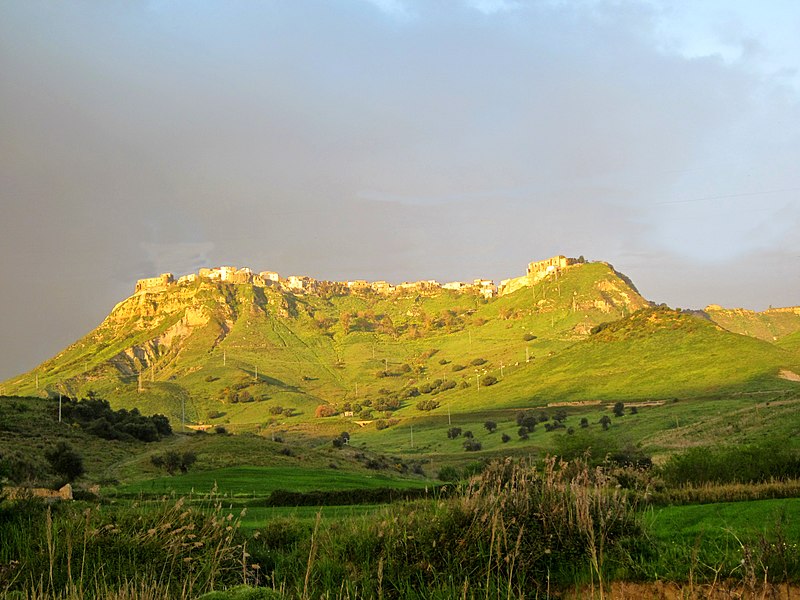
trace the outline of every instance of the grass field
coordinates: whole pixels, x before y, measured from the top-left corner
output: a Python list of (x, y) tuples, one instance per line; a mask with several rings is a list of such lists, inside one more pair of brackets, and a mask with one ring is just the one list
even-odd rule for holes
[(116, 490), (118, 494), (126, 495), (149, 494), (206, 495), (214, 490), (223, 497), (264, 497), (277, 490), (304, 492), (315, 491), (350, 490), (383, 488), (423, 488), (431, 483), (418, 479), (404, 479), (379, 473), (359, 472), (344, 472), (334, 469), (300, 469), (292, 467), (268, 467), (240, 466), (201, 472), (192, 472), (171, 477), (162, 477), (120, 487)]

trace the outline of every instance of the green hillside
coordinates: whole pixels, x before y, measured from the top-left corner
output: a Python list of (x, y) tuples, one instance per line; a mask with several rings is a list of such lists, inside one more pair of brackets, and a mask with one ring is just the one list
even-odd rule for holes
[[(475, 291), (420, 290), (381, 295), (370, 290), (348, 292), (333, 284), (304, 295), (277, 287), (202, 281), (139, 292), (119, 304), (97, 329), (34, 370), (4, 383), (5, 393), (56, 397), (59, 392), (79, 397), (93, 391), (117, 407), (137, 407), (144, 413), (167, 413), (175, 428), (224, 424), (230, 431), (288, 434), (311, 442), (337, 435), (344, 425), (391, 438), (390, 430), (374, 431), (380, 419), (390, 427), (397, 419), (420, 423), (447, 414), (474, 414), (566, 402), (605, 402), (717, 396), (744, 392), (793, 391), (798, 385), (778, 376), (784, 370), (800, 372), (800, 358), (789, 332), (777, 344), (728, 331), (706, 319), (666, 309), (653, 309), (624, 276), (603, 262), (572, 265), (516, 292), (487, 300)], [(328, 404), (339, 419), (317, 418), (318, 407)], [(774, 311), (786, 320), (781, 331), (789, 331), (792, 311)]]
[(707, 307), (704, 312), (713, 322), (729, 331), (773, 342), (800, 332), (800, 307), (772, 308), (762, 312), (757, 312), (744, 309), (728, 309), (715, 305)]

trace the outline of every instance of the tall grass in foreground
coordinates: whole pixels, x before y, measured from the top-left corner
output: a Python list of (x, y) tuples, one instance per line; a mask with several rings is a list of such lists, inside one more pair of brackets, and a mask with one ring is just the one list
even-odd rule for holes
[[(548, 458), (539, 468), (527, 462), (509, 459), (489, 465), (486, 471), (448, 497), (399, 503), (360, 517), (311, 521), (288, 517), (274, 519), (247, 538), (238, 530), (239, 519), (212, 499), (201, 507), (189, 507), (181, 500), (166, 500), (160, 504), (104, 505), (81, 508), (75, 505), (46, 506), (30, 502), (0, 507), (0, 598), (42, 600), (196, 598), (213, 590), (236, 589), (232, 592), (215, 591), (207, 600), (320, 599), (468, 599), (554, 598), (576, 589), (579, 598), (611, 598), (620, 580), (686, 583), (680, 598), (716, 597), (723, 590), (745, 590), (755, 598), (771, 585), (800, 580), (800, 553), (783, 512), (771, 531), (753, 539), (736, 533), (684, 539), (670, 531), (658, 541), (647, 536), (636, 498), (648, 497), (648, 489), (623, 490), (612, 470)], [(243, 583), (262, 588), (234, 588)]]
[(528, 463), (509, 460), (495, 463), (456, 496), (434, 502), (412, 502), (393, 506), (369, 517), (332, 524), (311, 538), (300, 523), (285, 520), (263, 529), (252, 549), (265, 571), (274, 573), (277, 580), (298, 597), (317, 597), (336, 588), (348, 597), (395, 598), (447, 598), (463, 596), (500, 598), (543, 597), (576, 583), (586, 582), (601, 596), (608, 574), (627, 568), (631, 552), (640, 552), (646, 545), (638, 514), (630, 498), (612, 485), (600, 469), (591, 469), (580, 461), (572, 463), (549, 460), (540, 470)]
[(252, 577), (252, 568), (243, 538), (238, 532), (238, 518), (222, 510), (221, 504), (210, 501), (206, 507), (187, 507), (182, 499), (165, 500), (159, 505), (95, 506), (81, 510), (71, 505), (46, 506), (32, 501), (15, 504), (0, 511), (0, 593), (14, 590), (30, 592), (35, 598), (132, 597), (151, 597), (190, 598), (219, 586), (229, 585)]

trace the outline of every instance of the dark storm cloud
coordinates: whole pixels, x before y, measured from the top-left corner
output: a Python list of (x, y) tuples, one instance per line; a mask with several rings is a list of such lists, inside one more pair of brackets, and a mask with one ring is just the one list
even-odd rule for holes
[(2, 378), (34, 365), (97, 324), (132, 288), (135, 279), (169, 270), (181, 275), (204, 265), (233, 264), (334, 279), (501, 278), (522, 274), (527, 261), (559, 252), (610, 261), (630, 275), (648, 297), (684, 306), (796, 304), (800, 285), (790, 275), (799, 255), (796, 167), (800, 142), (797, 95), (786, 83), (752, 67), (754, 58), (735, 62), (668, 51), (659, 37), (664, 15), (655, 4), (481, 2), (449, 3), (341, 0), (336, 2), (213, 3), (209, 2), (7, 3), (0, 6), (0, 182), (4, 211), (0, 249), (4, 257)]

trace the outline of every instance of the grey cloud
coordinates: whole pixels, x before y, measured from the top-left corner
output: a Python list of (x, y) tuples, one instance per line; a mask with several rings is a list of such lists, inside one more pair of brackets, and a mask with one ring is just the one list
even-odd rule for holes
[[(24, 281), (31, 295), (5, 282), (3, 304), (15, 323), (4, 331), (1, 378), (32, 366), (95, 325), (141, 276), (226, 263), (334, 279), (502, 278), (521, 274), (527, 261), (559, 252), (607, 260), (630, 275), (652, 299), (685, 305), (713, 302), (761, 307), (797, 298), (798, 286), (782, 269), (799, 255), (796, 193), (766, 194), (769, 190), (797, 188), (796, 166), (800, 147), (798, 100), (793, 90), (767, 72), (713, 58), (688, 59), (666, 50), (657, 30), (663, 12), (647, 4), (496, 2), (268, 2), (255, 4), (111, 3), (73, 7), (49, 1), (4, 4), (0, 11), (0, 181), (4, 209), (0, 250), (10, 261), (5, 281)], [(675, 205), (671, 202), (744, 192), (754, 196)], [(744, 276), (760, 281), (758, 293), (740, 284)], [(756, 270), (764, 256), (782, 267)]]

